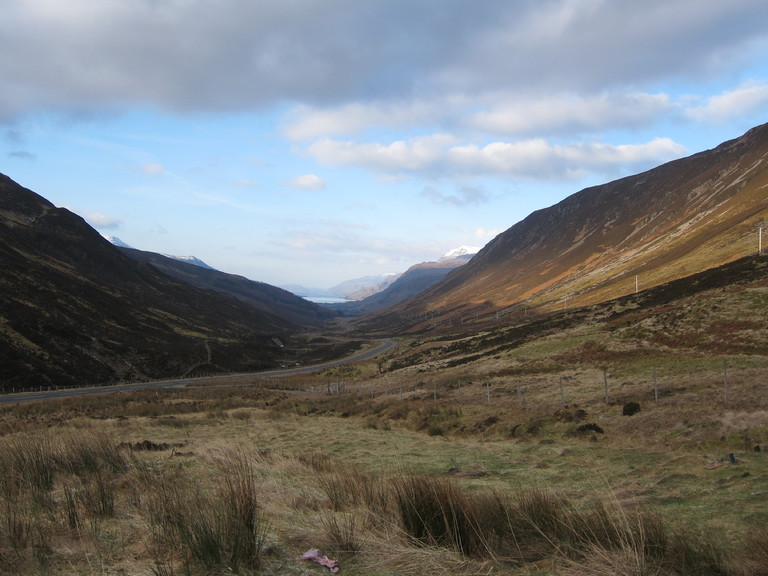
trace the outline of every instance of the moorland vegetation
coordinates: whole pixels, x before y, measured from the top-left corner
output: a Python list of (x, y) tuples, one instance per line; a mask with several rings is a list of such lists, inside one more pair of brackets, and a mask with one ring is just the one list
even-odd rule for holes
[[(339, 563), (340, 573), (369, 575), (422, 574), (583, 574), (755, 576), (768, 573), (768, 346), (768, 282), (765, 258), (751, 257), (710, 272), (602, 304), (531, 317), (523, 313), (428, 329), (399, 339), (397, 347), (378, 358), (294, 376), (196, 382), (183, 388), (162, 388), (0, 406), (0, 574), (323, 574), (329, 569), (300, 557), (314, 547)], [(354, 324), (345, 323), (339, 331), (357, 337)]]

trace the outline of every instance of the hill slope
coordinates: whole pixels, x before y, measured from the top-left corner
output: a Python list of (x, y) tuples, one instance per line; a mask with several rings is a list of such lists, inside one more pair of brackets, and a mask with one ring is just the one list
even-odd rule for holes
[(259, 310), (229, 295), (193, 287), (145, 263), (129, 258), (74, 214), (51, 203), (0, 174), (0, 326), (0, 388), (96, 383), (235, 370), (256, 370), (274, 366), (285, 353), (280, 340), (300, 329), (296, 324), (270, 312)]
[(705, 270), (757, 252), (758, 244), (757, 227), (768, 219), (768, 123), (714, 149), (662, 165), (650, 171), (580, 191), (554, 206), (535, 212), (494, 239), (466, 265), (452, 272), (443, 281), (386, 315), (373, 319), (370, 325), (412, 327), (425, 316), (445, 322), (483, 313), (503, 314), (516, 307), (545, 311), (601, 302)]
[(133, 259), (150, 264), (159, 270), (182, 281), (198, 287), (228, 294), (241, 300), (258, 310), (277, 315), (296, 324), (314, 326), (319, 326), (336, 315), (332, 311), (301, 298), (283, 289), (261, 282), (252, 281), (244, 277), (219, 271), (209, 267), (205, 268), (197, 265), (160, 254), (122, 247), (121, 251)]
[(350, 316), (357, 316), (377, 312), (396, 305), (421, 293), (441, 280), (449, 273), (458, 267), (464, 265), (471, 259), (472, 255), (467, 255), (454, 258), (442, 259), (435, 262), (424, 262), (411, 267), (385, 288), (359, 301), (328, 305), (328, 307)]

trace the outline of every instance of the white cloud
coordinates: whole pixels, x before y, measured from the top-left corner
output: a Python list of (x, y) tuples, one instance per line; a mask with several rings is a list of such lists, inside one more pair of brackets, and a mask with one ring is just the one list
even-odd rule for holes
[[(544, 139), (532, 139), (513, 142), (497, 141), (482, 145), (473, 144), (455, 145), (455, 137), (442, 134), (389, 143), (361, 143), (323, 139), (309, 146), (308, 151), (318, 162), (340, 166), (358, 166), (386, 174), (407, 174), (424, 176), (469, 177), (490, 177), (518, 179), (538, 178), (552, 180), (564, 180), (581, 177), (588, 173), (613, 174), (619, 171), (640, 169), (682, 156), (685, 152), (684, 147), (667, 138), (657, 138), (642, 144), (613, 145), (600, 142), (578, 142), (562, 145), (554, 145)], [(442, 198), (438, 192), (426, 190), (426, 195), (436, 199)]]
[(409, 100), (402, 102), (357, 102), (334, 107), (318, 108), (305, 105), (296, 107), (287, 115), (281, 131), (286, 138), (293, 140), (302, 140), (337, 135), (360, 133), (377, 126), (400, 128), (439, 122), (451, 114), (460, 110), (466, 103), (465, 98), (446, 98), (440, 99), (432, 98), (427, 101), (423, 100)]
[(727, 120), (768, 108), (768, 84), (748, 84), (712, 97), (704, 105), (692, 107), (685, 111), (686, 116), (696, 121), (720, 121)]
[(111, 216), (98, 212), (88, 212), (81, 215), (91, 226), (98, 229), (111, 230), (119, 228), (123, 221), (121, 218)]
[(302, 106), (293, 110), (289, 115), (285, 124), (282, 129), (283, 135), (289, 139), (296, 140), (326, 136), (336, 134), (345, 134), (360, 131), (372, 125), (381, 124), (382, 116), (380, 112), (362, 104), (351, 104), (332, 109), (314, 109), (307, 106)]
[(397, 129), (409, 129), (415, 126), (443, 125), (506, 136), (518, 136), (592, 133), (606, 130), (647, 128), (674, 109), (668, 95), (637, 92), (603, 92), (595, 94), (579, 94), (571, 92), (561, 92), (533, 95), (504, 92), (476, 95), (472, 98), (458, 96), (401, 102), (354, 103), (330, 108), (296, 107), (286, 117), (281, 129), (281, 134), (292, 141), (363, 133), (374, 128)]
[(301, 222), (287, 223), (284, 229), (274, 242), (281, 249), (287, 249), (294, 257), (305, 259), (309, 254), (311, 260), (338, 263), (340, 256), (349, 261), (373, 263), (382, 258), (391, 263), (398, 262), (404, 265), (409, 265), (431, 251), (435, 252), (434, 246), (421, 244), (412, 239), (398, 238), (390, 238), (373, 235), (370, 229), (357, 223), (325, 219), (313, 221), (311, 226)]
[(485, 240), (486, 242), (494, 238), (504, 230), (498, 229), (494, 229), (476, 228), (474, 232), (475, 237), (479, 239)]
[(22, 150), (15, 150), (7, 153), (8, 157), (15, 159), (24, 160), (32, 160), (36, 159), (36, 155), (28, 151)]
[(433, 185), (428, 185), (422, 190), (422, 195), (437, 204), (452, 206), (463, 206), (488, 202), (488, 195), (481, 187), (462, 185), (453, 193), (445, 192)]
[(392, 142), (388, 144), (374, 142), (360, 143), (348, 140), (344, 141), (325, 138), (310, 145), (307, 149), (308, 153), (317, 160), (325, 164), (340, 166), (358, 166), (385, 173), (413, 172), (432, 168), (443, 156), (446, 148), (455, 141), (454, 137), (444, 134), (426, 136)]
[(322, 178), (314, 174), (306, 174), (291, 180), (286, 181), (286, 183), (295, 188), (307, 190), (320, 190), (325, 188), (326, 184)]
[(142, 168), (142, 172), (149, 175), (161, 175), (166, 173), (165, 167), (161, 164), (153, 163), (145, 164)]
[(0, 119), (12, 120), (41, 109), (77, 113), (147, 106), (174, 111), (242, 111), (292, 103), (349, 111), (349, 118), (320, 115), (288, 130), (295, 137), (315, 137), (326, 121), (350, 131), (368, 111), (355, 109), (356, 103), (380, 102), (378, 112), (409, 115), (407, 102), (457, 96), (469, 98), (500, 92), (536, 94), (574, 90), (580, 93), (597, 93), (627, 85), (642, 86), (676, 77), (707, 78), (715, 71), (732, 70), (735, 61), (767, 33), (768, 5), (764, 0), (731, 0), (727, 2), (692, 0), (601, 1), (550, 0), (546, 2), (441, 0), (438, 12), (434, 0), (351, 2), (347, 0), (274, 0), (164, 1), (132, 0), (69, 0), (66, 5), (52, 0), (4, 0), (0, 32)]
[(481, 176), (486, 175), (507, 176), (515, 178), (529, 178), (559, 180), (581, 177), (590, 172), (595, 173), (610, 174), (622, 169), (632, 171), (680, 157), (685, 153), (684, 147), (667, 138), (656, 138), (649, 142), (640, 144), (614, 145), (598, 142), (578, 142), (565, 145), (553, 145), (543, 139), (534, 139), (517, 142), (493, 142), (482, 147), (475, 145), (455, 147), (447, 151), (452, 166), (460, 173)]
[(669, 98), (666, 94), (624, 93), (594, 95), (556, 94), (533, 97), (498, 97), (499, 102), (491, 104), (490, 109), (473, 114), (468, 121), (469, 126), (492, 134), (515, 135), (574, 134), (596, 132), (608, 129), (640, 128), (650, 126), (671, 109)]

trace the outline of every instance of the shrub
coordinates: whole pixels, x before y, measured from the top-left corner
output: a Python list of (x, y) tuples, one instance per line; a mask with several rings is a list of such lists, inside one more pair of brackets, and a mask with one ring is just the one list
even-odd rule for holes
[(582, 434), (589, 432), (593, 432), (603, 434), (604, 430), (598, 425), (594, 423), (589, 423), (578, 426), (576, 429), (576, 432)]
[(637, 413), (641, 411), (641, 407), (639, 403), (632, 401), (624, 404), (622, 411), (622, 416), (632, 416)]

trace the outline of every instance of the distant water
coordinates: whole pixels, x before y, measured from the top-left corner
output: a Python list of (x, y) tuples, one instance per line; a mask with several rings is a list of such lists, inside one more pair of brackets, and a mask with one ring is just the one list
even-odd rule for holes
[(348, 302), (350, 301), (344, 298), (325, 296), (313, 296), (303, 296), (303, 298), (315, 303), (320, 304), (338, 304)]

